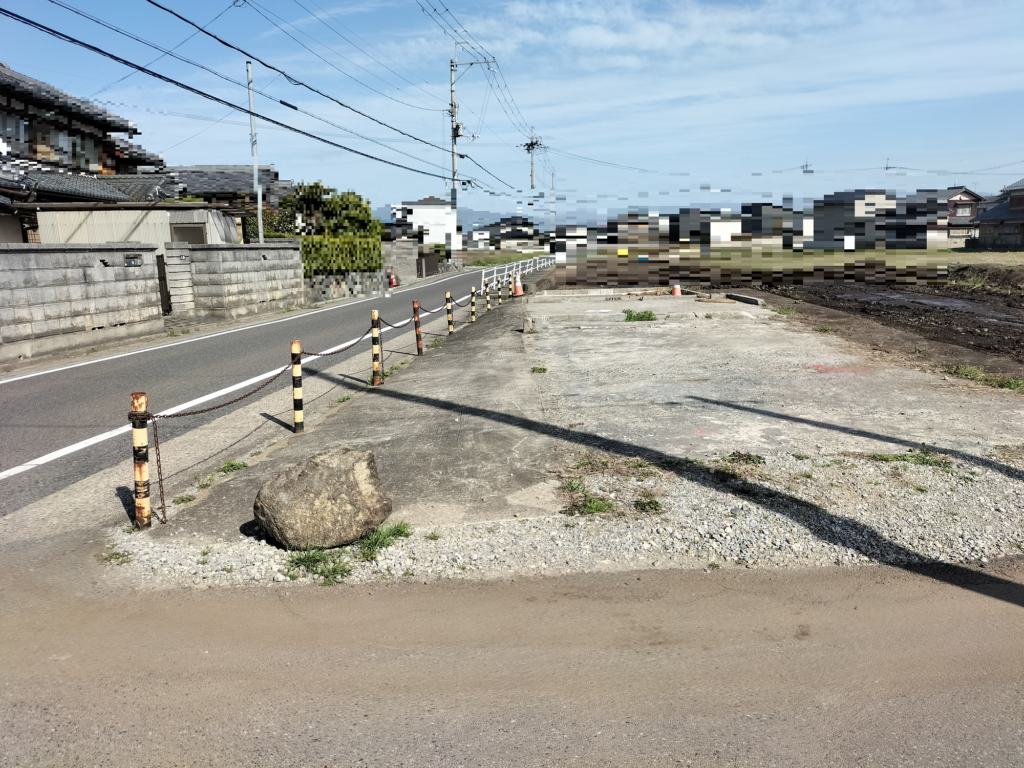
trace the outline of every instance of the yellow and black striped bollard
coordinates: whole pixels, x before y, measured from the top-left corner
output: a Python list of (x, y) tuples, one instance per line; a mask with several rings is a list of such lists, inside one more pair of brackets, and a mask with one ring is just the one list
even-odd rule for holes
[(475, 323), (476, 319), (476, 290), (475, 286), (471, 286), (471, 298), (470, 302), (471, 314), (470, 321)]
[(487, 311), (491, 311), (491, 297), (489, 289), (489, 281), (485, 279), (484, 282), (484, 290), (486, 301), (486, 307)]
[(413, 315), (416, 341), (417, 355), (420, 356), (424, 355), (423, 348), (423, 344), (420, 321), (420, 309), (418, 300), (413, 300)]
[(151, 524), (151, 507), (149, 483), (148, 420), (148, 398), (146, 393), (131, 393), (131, 411), (129, 419), (132, 426), (135, 504), (135, 525), (139, 528), (149, 528)]
[(450, 292), (446, 292), (445, 297), (447, 314), (448, 328), (448, 335), (452, 335), (454, 332), (454, 318), (453, 313), (452, 300)]
[(301, 342), (294, 339), (291, 343), (291, 353), (293, 396), (293, 433), (300, 433), (304, 432), (303, 407), (302, 380), (302, 367), (301, 363), (302, 349)]
[(497, 286), (497, 300), (498, 306), (502, 306), (502, 298), (503, 280), (496, 278)]
[(379, 314), (377, 310), (371, 310), (371, 333), (372, 355), (372, 385), (375, 387), (380, 385), (381, 379), (381, 360), (380, 327)]

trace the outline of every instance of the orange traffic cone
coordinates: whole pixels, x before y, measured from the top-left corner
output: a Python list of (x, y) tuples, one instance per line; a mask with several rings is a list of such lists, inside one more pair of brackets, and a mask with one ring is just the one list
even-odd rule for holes
[(674, 296), (679, 297), (682, 295), (681, 290), (679, 285), (673, 285), (671, 295)]
[(518, 297), (524, 295), (524, 293), (519, 273), (515, 273), (515, 280), (513, 296)]
[(395, 273), (394, 268), (391, 268), (389, 282), (390, 287), (395, 288), (393, 287), (398, 287), (398, 282), (397, 277)]

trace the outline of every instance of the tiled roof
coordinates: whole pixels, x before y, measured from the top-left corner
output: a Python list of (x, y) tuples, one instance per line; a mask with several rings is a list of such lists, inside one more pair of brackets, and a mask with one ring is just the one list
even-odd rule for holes
[(1003, 188), (1003, 192), (1014, 191), (1024, 189), (1024, 178), (1018, 181)]
[(164, 161), (161, 156), (150, 152), (137, 145), (116, 137), (112, 139), (119, 156), (125, 159), (134, 161), (139, 165), (146, 165), (160, 167), (164, 167)]
[(168, 198), (177, 196), (178, 183), (174, 174), (165, 173), (127, 174), (104, 176), (101, 183), (115, 188), (127, 196), (130, 201), (137, 202), (159, 201)]
[(988, 210), (982, 212), (971, 221), (977, 222), (990, 221), (1024, 221), (1024, 210), (1010, 210), (1008, 199)]
[[(251, 165), (231, 165), (227, 166), (186, 166), (168, 167), (163, 170), (176, 174), (183, 195), (208, 198), (219, 197), (246, 197), (253, 194), (253, 171)], [(280, 180), (273, 166), (259, 166), (259, 180), (263, 189), (264, 203), (275, 208), (282, 197), (295, 191), (292, 181)]]
[(131, 132), (133, 127), (129, 121), (91, 103), (74, 97), (47, 84), (17, 72), (4, 65), (0, 65), (0, 91), (17, 93), (22, 97), (39, 101), (70, 112), (84, 122), (90, 123), (110, 132)]
[(968, 216), (949, 216), (948, 219), (948, 224), (951, 226), (966, 225), (971, 221), (972, 217)]
[(412, 202), (403, 202), (402, 206), (449, 206), (451, 205), (450, 201), (446, 201), (436, 197), (437, 196), (429, 196), (420, 200)]
[(35, 191), (37, 198), (53, 198), (101, 202), (129, 202), (128, 196), (114, 187), (107, 185), (93, 177), (68, 173), (32, 173), (25, 176), (24, 183), (28, 189)]

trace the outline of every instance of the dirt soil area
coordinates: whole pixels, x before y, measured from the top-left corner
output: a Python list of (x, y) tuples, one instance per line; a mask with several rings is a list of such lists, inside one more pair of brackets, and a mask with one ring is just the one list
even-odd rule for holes
[[(1024, 268), (995, 265), (966, 265), (951, 268), (949, 284), (939, 286), (881, 286), (866, 284), (784, 286), (764, 287), (758, 294), (777, 306), (796, 309), (811, 324), (828, 327), (831, 331), (887, 351), (904, 353), (917, 363), (928, 362), (943, 365), (977, 365), (992, 373), (1019, 375), (1024, 372)], [(877, 326), (906, 333), (888, 333)]]

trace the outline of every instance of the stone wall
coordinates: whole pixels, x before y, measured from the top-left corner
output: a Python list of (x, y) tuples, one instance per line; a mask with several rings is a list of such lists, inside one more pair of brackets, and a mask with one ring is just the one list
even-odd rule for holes
[[(303, 270), (298, 240), (280, 240), (263, 244), (233, 244), (203, 245), (180, 243), (165, 243), (166, 274), (171, 300), (171, 314), (234, 318), (304, 304)], [(187, 271), (181, 268), (186, 262), (191, 268)]]
[(41, 354), (91, 346), (130, 337), (162, 332), (163, 324), (155, 246), (132, 243), (111, 243), (100, 245), (0, 244), (0, 361), (24, 360)]
[(386, 283), (386, 271), (374, 271), (372, 272), (348, 272), (336, 274), (318, 274), (305, 278), (306, 302), (315, 303), (353, 297), (366, 297), (383, 295)]
[(417, 240), (405, 239), (382, 242), (382, 247), (385, 271), (389, 273), (393, 267), (400, 280), (404, 284), (414, 281), (417, 277), (417, 267), (418, 245)]

